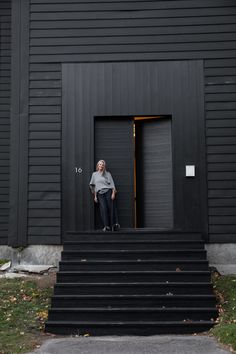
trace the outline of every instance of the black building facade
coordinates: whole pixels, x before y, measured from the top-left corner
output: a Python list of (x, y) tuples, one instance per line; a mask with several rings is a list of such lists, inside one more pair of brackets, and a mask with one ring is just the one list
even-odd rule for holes
[[(138, 215), (138, 227), (158, 227), (158, 220), (162, 220), (161, 227), (179, 230), (203, 232), (206, 240), (212, 243), (234, 243), (236, 238), (236, 5), (234, 0), (111, 1), (49, 0), (0, 0), (0, 7), (0, 203), (0, 241), (1, 245), (18, 246), (45, 244), (61, 244), (64, 232), (68, 230), (90, 229), (94, 227), (94, 207), (87, 185), (96, 160), (105, 156), (118, 183), (121, 223), (125, 227), (135, 227), (134, 214)], [(151, 185), (153, 189), (162, 204), (154, 204), (145, 198), (147, 188)], [(186, 166), (195, 166), (195, 177), (186, 177)], [(134, 204), (135, 190), (140, 198), (137, 211)], [(134, 126), (136, 143), (134, 148), (133, 130)], [(168, 187), (169, 193), (161, 193)], [(142, 175), (143, 166), (147, 173)]]

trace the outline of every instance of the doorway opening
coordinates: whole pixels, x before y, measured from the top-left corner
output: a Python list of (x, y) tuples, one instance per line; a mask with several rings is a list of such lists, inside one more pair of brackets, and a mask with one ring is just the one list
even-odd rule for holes
[[(171, 116), (162, 116), (151, 116), (115, 117), (96, 117), (95, 122), (95, 162), (101, 159), (106, 160), (108, 169), (112, 174), (115, 181), (118, 192), (117, 197), (117, 204), (119, 216), (119, 221), (122, 228), (138, 228), (173, 229), (173, 204), (172, 159), (171, 126)], [(98, 212), (96, 209), (95, 222), (95, 227), (100, 229)]]

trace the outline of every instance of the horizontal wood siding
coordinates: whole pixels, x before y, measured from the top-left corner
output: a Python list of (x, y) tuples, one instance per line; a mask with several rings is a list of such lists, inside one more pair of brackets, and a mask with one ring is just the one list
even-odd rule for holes
[[(236, 0), (128, 0), (69, 0), (30, 0), (30, 134), (29, 217), (29, 243), (47, 242), (52, 243), (59, 242), (60, 230), (60, 187), (61, 176), (60, 172), (61, 97), (61, 63), (84, 62), (141, 61), (206, 59), (206, 80), (210, 79), (209, 73), (211, 69), (216, 81), (214, 85), (206, 84), (207, 102), (207, 125), (217, 121), (222, 127), (208, 127), (207, 135), (214, 131), (218, 136), (208, 136), (209, 192), (210, 213), (222, 210), (236, 210), (236, 205), (215, 206), (210, 203), (224, 203), (219, 196), (212, 197), (212, 193), (220, 193), (221, 187), (213, 188), (213, 175), (220, 180), (221, 185), (233, 181), (236, 173), (233, 169), (232, 153), (236, 153), (236, 148), (233, 144), (234, 136), (227, 136), (232, 130), (235, 106), (233, 102), (235, 82), (230, 81), (236, 75), (233, 63), (236, 57)], [(219, 226), (214, 215), (209, 215), (211, 240), (227, 239), (228, 235), (233, 235), (234, 225)], [(228, 160), (212, 162), (210, 157), (223, 155)], [(212, 59), (219, 59), (219, 67), (211, 68)], [(224, 117), (220, 116), (223, 108), (228, 113)], [(222, 221), (233, 220), (229, 214)], [(229, 84), (222, 85), (222, 81), (228, 78)], [(233, 198), (225, 198), (224, 202), (232, 202)], [(225, 92), (217, 92), (224, 86)], [(227, 167), (227, 173), (221, 169)], [(214, 114), (219, 115), (219, 119), (215, 118)], [(217, 171), (209, 171), (213, 167)], [(214, 119), (209, 118), (213, 113)], [(216, 101), (212, 102), (213, 96)]]
[(11, 44), (11, 0), (0, 1), (0, 244), (8, 244), (8, 229), (9, 207), (9, 163), (10, 129), (10, 84), (11, 72), (10, 74), (11, 58), (10, 52)]
[(236, 240), (236, 142), (236, 59), (226, 59), (222, 60), (205, 60), (205, 94), (207, 151), (208, 173), (208, 190), (209, 212), (209, 232), (211, 240), (217, 242), (226, 242), (230, 240)]
[(236, 42), (235, 38), (236, 26), (235, 20), (236, 8), (234, 0), (214, 0), (138, 1), (90, 1), (74, 0), (68, 4), (64, 1), (57, 1), (31, 0), (31, 39), (30, 44), (31, 62), (106, 61), (129, 60), (169, 60), (231, 57), (236, 54)]
[(61, 64), (30, 64), (30, 106), (29, 110), (30, 114), (29, 123), (29, 181), (28, 204), (28, 238), (29, 244), (55, 244), (60, 243), (61, 227)]

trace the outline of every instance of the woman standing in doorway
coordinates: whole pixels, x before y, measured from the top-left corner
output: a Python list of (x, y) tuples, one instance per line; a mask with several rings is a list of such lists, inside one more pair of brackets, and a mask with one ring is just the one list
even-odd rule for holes
[(111, 229), (114, 231), (119, 230), (120, 226), (118, 222), (117, 212), (115, 203), (116, 191), (115, 185), (112, 176), (110, 172), (106, 171), (106, 164), (104, 160), (98, 160), (96, 167), (96, 172), (93, 173), (90, 182), (90, 187), (92, 192), (94, 196), (94, 201), (99, 204), (100, 213), (103, 224), (103, 231), (111, 231)]

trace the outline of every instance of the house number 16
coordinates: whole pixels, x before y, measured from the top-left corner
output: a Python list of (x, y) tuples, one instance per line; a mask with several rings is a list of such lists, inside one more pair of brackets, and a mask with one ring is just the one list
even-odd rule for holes
[(75, 173), (82, 174), (83, 171), (81, 167), (77, 168), (79, 167), (75, 167)]

